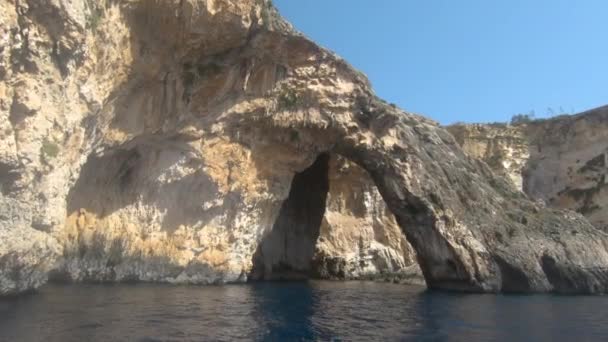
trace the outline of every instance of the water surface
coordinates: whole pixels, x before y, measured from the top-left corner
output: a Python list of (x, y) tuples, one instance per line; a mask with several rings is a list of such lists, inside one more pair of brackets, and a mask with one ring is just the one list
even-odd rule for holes
[(209, 287), (192, 287), (142, 284), (136, 285), (48, 285), (35, 294), (0, 301), (0, 341), (214, 341), (267, 340), (272, 341), (317, 340), (494, 341), (608, 341), (608, 297), (562, 296), (536, 295), (530, 296), (477, 295), (429, 292), (422, 288), (395, 284), (366, 282), (303, 282), (299, 283), (266, 283)]

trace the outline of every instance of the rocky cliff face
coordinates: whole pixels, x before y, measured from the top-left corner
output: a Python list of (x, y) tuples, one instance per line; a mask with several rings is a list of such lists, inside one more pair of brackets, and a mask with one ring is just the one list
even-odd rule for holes
[(329, 165), (329, 189), (324, 218), (320, 227), (320, 234), (313, 260), (316, 264), (316, 270), (322, 277), (354, 279), (376, 277), (391, 278), (395, 277), (418, 282), (422, 275), (417, 263), (415, 252), (405, 237), (394, 216), (387, 206), (368, 173), (360, 167), (339, 156), (332, 156)]
[(608, 231), (608, 186), (608, 106), (588, 111), (574, 116), (564, 116), (546, 120), (538, 120), (527, 124), (513, 125), (456, 125), (447, 128), (455, 137), (465, 152), (474, 157), (482, 159), (496, 171), (509, 176), (519, 188), (533, 198), (541, 200), (553, 207), (578, 211), (589, 219), (597, 228)]
[[(485, 165), (465, 155), (452, 136), (433, 121), (393, 108), (374, 95), (366, 78), (338, 57), (295, 32), (265, 0), (107, 0), (0, 0), (0, 233), (0, 293), (15, 293), (34, 288), (51, 277), (76, 281), (156, 281), (186, 283), (226, 283), (300, 270), (358, 276), (372, 269), (395, 271), (411, 265), (412, 255), (395, 229), (395, 221), (411, 244), (428, 287), (469, 291), (522, 291), (603, 292), (608, 289), (608, 236), (574, 213), (548, 209), (529, 200)], [(333, 171), (341, 162), (331, 162), (334, 155), (366, 171), (384, 200), (382, 205), (362, 179), (348, 181), (352, 194), (335, 177), (351, 177)]]
[(416, 262), (415, 253), (386, 205), (367, 172), (355, 164), (335, 155), (321, 154), (308, 169), (295, 175), (288, 198), (283, 204), (271, 232), (262, 241), (254, 261), (253, 279), (283, 279), (311, 277), (337, 279), (351, 279), (372, 278), (397, 279), (412, 282), (420, 282), (422, 275)]
[(473, 157), (484, 161), (496, 172), (511, 180), (517, 188), (521, 190), (523, 186), (523, 171), (530, 156), (529, 141), (525, 133), (520, 126), (512, 126), (504, 124), (471, 124), (469, 125), (456, 125), (447, 127), (448, 131), (452, 133), (464, 151), (469, 155)]

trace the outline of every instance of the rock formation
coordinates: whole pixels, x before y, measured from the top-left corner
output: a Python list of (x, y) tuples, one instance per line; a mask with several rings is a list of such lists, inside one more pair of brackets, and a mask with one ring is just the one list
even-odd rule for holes
[(317, 272), (321, 277), (354, 279), (369, 278), (400, 278), (415, 282), (420, 282), (421, 272), (416, 261), (415, 252), (405, 237), (394, 216), (386, 205), (371, 178), (361, 167), (339, 156), (332, 156), (329, 165), (329, 189), (325, 215), (320, 227), (320, 233), (315, 254), (313, 258)]
[[(548, 291), (586, 293), (605, 292), (608, 288), (608, 237), (576, 213), (545, 208), (532, 202), (484, 163), (466, 156), (451, 135), (433, 121), (396, 109), (375, 96), (366, 78), (343, 60), (294, 31), (266, 0), (0, 0), (0, 232), (0, 291), (5, 294), (36, 288), (49, 274), (56, 279), (104, 281), (136, 280), (207, 284), (243, 281), (275, 269), (273, 260), (287, 260), (289, 268), (296, 269), (312, 260), (318, 266), (325, 250), (330, 261), (337, 245), (331, 231), (346, 224), (336, 216), (353, 210), (337, 210), (340, 196), (334, 197), (327, 159), (337, 155), (367, 172), (414, 251), (428, 287), (469, 291)], [(271, 253), (282, 246), (265, 247), (276, 230), (292, 228), (293, 232), (281, 236), (298, 238), (302, 229), (317, 229), (328, 237), (311, 248), (314, 231), (298, 241), (279, 241), (298, 250), (293, 256)], [(406, 247), (379, 234), (372, 239), (382, 245), (378, 253), (403, 253)], [(389, 227), (384, 231), (399, 239)], [(387, 214), (365, 213), (377, 218)], [(400, 260), (395, 255), (383, 260)]]
[(509, 177), (518, 188), (534, 199), (542, 200), (552, 207), (577, 211), (583, 215), (598, 228), (608, 232), (608, 154), (608, 105), (572, 116), (564, 116), (517, 125), (496, 124), (486, 125), (455, 125), (446, 128), (451, 132), (467, 154), (485, 161), (492, 169)]
[(321, 154), (312, 166), (294, 177), (288, 198), (283, 204), (279, 216), (270, 232), (261, 243), (254, 267), (253, 278), (260, 279), (304, 278), (311, 277), (337, 279), (354, 279), (371, 278), (398, 279), (419, 283), (421, 276), (414, 252), (367, 172), (355, 164), (335, 155)]

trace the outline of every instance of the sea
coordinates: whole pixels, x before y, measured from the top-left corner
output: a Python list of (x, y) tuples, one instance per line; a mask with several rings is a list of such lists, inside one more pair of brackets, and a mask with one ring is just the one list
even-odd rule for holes
[(608, 341), (608, 296), (515, 295), (468, 294), (430, 291), (423, 287), (379, 282), (358, 282), (307, 281), (303, 282), (274, 282), (216, 286), (179, 286), (156, 284), (62, 284), (48, 285), (31, 294), (0, 300), (0, 341), (302, 341), (604, 341)]

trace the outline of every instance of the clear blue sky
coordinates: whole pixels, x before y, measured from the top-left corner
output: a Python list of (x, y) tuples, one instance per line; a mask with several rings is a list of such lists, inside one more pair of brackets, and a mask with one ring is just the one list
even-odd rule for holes
[(608, 103), (608, 0), (274, 0), (274, 4), (295, 27), (323, 46), (336, 52), (369, 77), (378, 95), (409, 111), (424, 114), (445, 124), (457, 121), (474, 122), (508, 121), (513, 114), (534, 110), (537, 117), (546, 117), (549, 107), (559, 112), (560, 105), (566, 112), (578, 112)]

